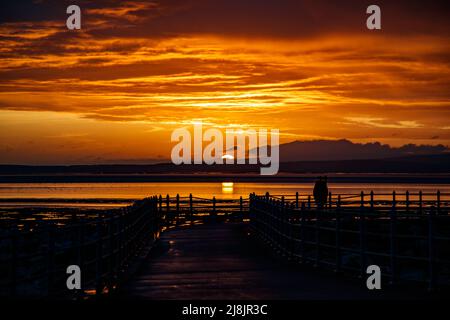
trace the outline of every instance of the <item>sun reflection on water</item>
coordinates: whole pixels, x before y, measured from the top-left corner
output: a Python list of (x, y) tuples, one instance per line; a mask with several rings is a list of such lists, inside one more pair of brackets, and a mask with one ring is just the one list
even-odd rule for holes
[(222, 193), (227, 194), (232, 194), (233, 192), (233, 187), (234, 183), (232, 182), (222, 182)]

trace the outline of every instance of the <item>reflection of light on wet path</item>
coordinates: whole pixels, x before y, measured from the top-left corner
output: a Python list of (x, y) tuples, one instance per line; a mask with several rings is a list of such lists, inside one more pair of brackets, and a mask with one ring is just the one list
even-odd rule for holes
[(234, 183), (232, 182), (222, 182), (222, 193), (228, 194), (232, 194), (233, 192), (233, 187)]

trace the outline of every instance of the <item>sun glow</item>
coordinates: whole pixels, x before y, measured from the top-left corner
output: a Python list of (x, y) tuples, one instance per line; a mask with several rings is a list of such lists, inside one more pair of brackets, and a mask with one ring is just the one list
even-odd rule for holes
[(234, 158), (234, 156), (229, 154), (226, 154), (222, 156), (222, 159), (226, 159), (233, 160)]

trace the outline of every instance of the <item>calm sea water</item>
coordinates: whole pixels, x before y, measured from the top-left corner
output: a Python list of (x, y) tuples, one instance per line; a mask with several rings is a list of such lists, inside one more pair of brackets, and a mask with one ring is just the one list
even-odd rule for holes
[[(32, 183), (24, 184), (4, 183), (0, 184), (0, 198), (30, 198), (87, 199), (138, 199), (157, 194), (176, 196), (177, 192), (181, 196), (187, 196), (191, 193), (196, 197), (210, 198), (214, 196), (218, 198), (233, 199), (241, 196), (248, 197), (249, 193), (265, 194), (267, 192), (278, 195), (295, 195), (296, 191), (302, 194), (312, 194), (313, 183), (234, 183), (223, 181), (225, 182), (202, 182), (128, 183)], [(333, 194), (357, 194), (363, 191), (367, 193), (373, 190), (375, 194), (388, 194), (395, 190), (399, 195), (404, 194), (407, 190), (412, 193), (417, 193), (421, 190), (425, 193), (435, 193), (439, 190), (444, 194), (450, 194), (450, 184), (424, 184), (374, 183), (329, 183), (329, 189)]]

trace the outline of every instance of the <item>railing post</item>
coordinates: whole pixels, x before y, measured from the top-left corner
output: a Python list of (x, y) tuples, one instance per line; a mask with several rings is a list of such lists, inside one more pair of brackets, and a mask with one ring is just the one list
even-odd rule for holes
[[(124, 209), (126, 210), (123, 215), (122, 213), (121, 229), (122, 255), (121, 264), (122, 266), (126, 263), (128, 254), (127, 239), (128, 239), (127, 235), (128, 231), (128, 217), (129, 209)], [(159, 210), (160, 216), (162, 219), (162, 212), (163, 211)], [(159, 201), (160, 199), (156, 200)]]
[(96, 295), (99, 296), (102, 292), (102, 269), (103, 265), (102, 260), (103, 255), (102, 248), (103, 245), (102, 240), (103, 235), (102, 230), (102, 216), (100, 213), (99, 215), (96, 222), (97, 239), (96, 240), (96, 262), (95, 287)]
[(332, 207), (332, 195), (331, 190), (328, 195), (329, 200), (328, 201), (328, 206), (330, 210)]
[(11, 235), (12, 239), (11, 240), (11, 247), (12, 245), (11, 252), (12, 250), (11, 255), (12, 255), (11, 260), (10, 270), (12, 275), (10, 285), (11, 285), (10, 292), (11, 296), (14, 297), (17, 293), (17, 287), (18, 281), (17, 277), (18, 263), (18, 244), (19, 230), (17, 229), (18, 223), (12, 228), (14, 228)]
[(370, 208), (373, 212), (374, 206), (374, 194), (373, 189), (370, 193)]
[(251, 193), (249, 195), (249, 212), (248, 216), (250, 220), (250, 225), (254, 224), (255, 220), (254, 222), (253, 212), (254, 213), (253, 207), (255, 199), (254, 195), (255, 194)]
[[(86, 220), (82, 218), (78, 219), (77, 242), (78, 240), (77, 247), (77, 262), (82, 272), (84, 270), (85, 254), (84, 245), (85, 247), (86, 226)], [(83, 292), (81, 289), (79, 293)], [(83, 287), (83, 282), (82, 285)]]
[(361, 191), (360, 198), (361, 196), (360, 203), (359, 227), (360, 239), (360, 276), (364, 278), (366, 265), (365, 240), (366, 235), (365, 232), (365, 216), (364, 212), (365, 208), (364, 209), (365, 201), (365, 196), (363, 191)]
[(406, 204), (406, 212), (409, 213), (410, 203), (410, 194), (408, 190), (407, 190), (405, 195), (406, 199), (405, 198)]
[[(118, 230), (119, 238), (118, 242), (119, 252), (118, 251), (119, 257), (119, 270), (120, 270), (123, 264), (124, 255), (123, 253), (124, 235), (123, 236), (124, 228), (124, 210), (126, 209), (122, 209), (120, 212)], [(155, 195), (154, 202), (155, 200), (155, 208), (156, 212), (154, 213), (158, 213), (158, 220), (159, 220), (158, 203), (158, 199)], [(158, 228), (159, 226), (159, 221), (158, 222)]]
[(276, 214), (276, 203), (274, 198), (269, 198), (268, 203), (269, 203), (268, 207), (268, 211), (265, 215), (266, 217), (265, 221), (266, 225), (265, 226), (265, 230), (266, 236), (271, 243), (271, 247), (275, 247), (276, 241), (276, 240), (273, 234), (273, 230), (274, 229), (269, 226), (274, 226), (276, 222), (274, 218)]
[(336, 251), (335, 272), (338, 273), (341, 271), (341, 237), (340, 233), (341, 227), (340, 223), (341, 217), (341, 195), (338, 195), (335, 214), (335, 243)]
[(299, 207), (299, 192), (296, 192), (296, 199), (295, 208), (298, 209)]
[(311, 195), (308, 195), (308, 210), (312, 209), (311, 208)]
[(365, 195), (363, 190), (362, 192), (361, 190), (360, 197), (360, 208), (364, 208)]
[(280, 205), (280, 216), (279, 214), (280, 227), (278, 231), (280, 232), (280, 242), (279, 240), (281, 252), (283, 256), (287, 256), (286, 233), (286, 212), (285, 199), (283, 195), (282, 198)]
[(304, 258), (305, 248), (305, 243), (306, 239), (305, 232), (305, 216), (306, 212), (305, 208), (305, 204), (306, 203), (302, 202), (302, 206), (300, 222), (300, 230), (301, 234), (300, 245), (300, 251), (301, 261), (302, 263), (306, 261), (305, 256)]
[(419, 191), (419, 212), (421, 215), (423, 206), (422, 201), (422, 191)]
[(55, 261), (55, 235), (53, 227), (51, 223), (50, 222), (47, 226), (48, 243), (47, 254), (47, 267), (48, 295), (51, 296), (53, 295), (54, 283)]
[(436, 286), (436, 282), (435, 261), (435, 257), (434, 234), (434, 222), (435, 212), (434, 208), (431, 208), (428, 217), (428, 262), (429, 268), (428, 266), (429, 280), (429, 290), (433, 290)]
[(213, 206), (213, 216), (216, 216), (216, 198), (214, 195), (212, 200)]
[(397, 252), (396, 243), (396, 194), (394, 190), (392, 196), (393, 197), (392, 202), (392, 207), (390, 215), (390, 256), (391, 278), (391, 284), (395, 284), (397, 280), (397, 265), (396, 261), (397, 259), (397, 255), (396, 250)]
[(317, 267), (319, 266), (320, 262), (320, 217), (321, 215), (318, 208), (316, 208), (315, 211), (316, 215), (315, 234), (315, 241), (316, 247), (315, 258), (315, 262), (314, 266)]
[(284, 237), (283, 229), (284, 223), (284, 198), (281, 202), (281, 200), (277, 201), (277, 219), (278, 233), (276, 234), (278, 241), (277, 239), (279, 249), (281, 254), (284, 255), (283, 241)]
[(438, 216), (440, 214), (441, 204), (441, 194), (439, 189), (437, 192), (437, 212)]
[(294, 203), (291, 203), (289, 207), (287, 219), (288, 223), (288, 227), (289, 233), (288, 231), (289, 236), (288, 240), (289, 246), (290, 256), (290, 260), (294, 261), (295, 260), (296, 248), (296, 241), (293, 239), (296, 239), (294, 235), (294, 220), (292, 219), (294, 211), (296, 207)]
[[(243, 214), (243, 198), (244, 197), (240, 196), (239, 204), (240, 216), (242, 220), (244, 219)], [(249, 199), (251, 197), (250, 195)]]
[(180, 197), (178, 193), (176, 196), (176, 212), (177, 216), (179, 216), (180, 210)]
[(108, 219), (109, 219), (108, 226), (109, 247), (108, 262), (108, 285), (107, 283), (108, 289), (108, 294), (111, 294), (114, 286), (114, 271), (115, 267), (114, 248), (114, 235), (115, 231), (113, 225), (114, 220), (114, 216), (109, 216)]
[(191, 225), (193, 222), (193, 198), (192, 193), (190, 193), (189, 198), (189, 211)]
[(165, 202), (166, 210), (166, 224), (168, 228), (174, 221), (173, 222), (173, 217), (170, 212), (170, 197), (168, 193), (166, 196)]
[(396, 206), (396, 193), (397, 192), (393, 191), (392, 196), (392, 206), (395, 210)]

